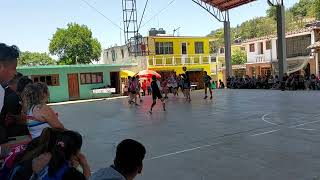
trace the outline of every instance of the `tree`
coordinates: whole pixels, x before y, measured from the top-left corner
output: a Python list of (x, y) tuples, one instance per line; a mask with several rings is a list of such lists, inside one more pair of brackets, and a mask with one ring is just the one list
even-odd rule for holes
[(269, 9), (268, 8), (266, 12), (267, 16), (268, 17), (276, 21), (277, 17), (277, 15), (276, 6), (270, 6)]
[(320, 0), (315, 0), (314, 4), (314, 8), (315, 16), (317, 20), (320, 20)]
[(241, 50), (239, 49), (235, 49), (232, 53), (231, 60), (233, 65), (243, 64), (247, 62), (247, 56), (246, 51)]
[(101, 45), (98, 40), (92, 37), (92, 32), (87, 26), (74, 23), (69, 23), (66, 29), (62, 28), (58, 28), (52, 38), (49, 46), (49, 50), (52, 55), (57, 55), (59, 58), (59, 64), (88, 64), (94, 61), (99, 61), (101, 53)]
[(22, 52), (19, 59), (18, 64), (20, 66), (34, 66), (41, 65), (39, 66), (48, 65), (52, 65), (57, 63), (46, 53), (42, 53), (34, 52), (25, 51), (27, 52)]
[(309, 12), (311, 8), (314, 4), (314, 0), (301, 0), (298, 2), (289, 9), (289, 10), (293, 15), (295, 17), (306, 17), (308, 14), (308, 10)]

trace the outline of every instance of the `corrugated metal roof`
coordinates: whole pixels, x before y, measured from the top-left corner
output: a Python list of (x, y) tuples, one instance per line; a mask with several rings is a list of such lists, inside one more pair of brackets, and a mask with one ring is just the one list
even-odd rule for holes
[(202, 1), (215, 7), (221, 10), (222, 11), (228, 10), (242, 5), (245, 4), (255, 1), (256, 0), (202, 0)]
[[(308, 32), (310, 32), (315, 29), (319, 29), (316, 27), (307, 27), (309, 28), (304, 28), (292, 31), (287, 32), (286, 35), (287, 36), (303, 33)], [(259, 37), (257, 38), (248, 39), (243, 42), (245, 43), (257, 41), (268, 39), (277, 38), (277, 35), (275, 34), (272, 35)]]
[(86, 64), (68, 65), (56, 65), (38, 66), (20, 66), (16, 69), (39, 69), (39, 68), (44, 69), (48, 69), (65, 68), (84, 68), (93, 67), (91, 68), (97, 67), (95, 68), (102, 67), (122, 67), (135, 66), (138, 64), (136, 63), (129, 63), (125, 64)]

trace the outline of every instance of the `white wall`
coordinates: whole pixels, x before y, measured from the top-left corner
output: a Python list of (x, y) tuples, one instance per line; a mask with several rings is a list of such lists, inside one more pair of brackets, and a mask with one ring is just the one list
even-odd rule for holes
[[(132, 58), (129, 53), (127, 46), (117, 46), (115, 47), (114, 47), (107, 49), (106, 48), (103, 52), (102, 60), (103, 58), (103, 63), (108, 64), (115, 64), (130, 63), (132, 60)], [(116, 52), (115, 53), (115, 61), (113, 61), (112, 56), (112, 51)], [(121, 49), (124, 53), (124, 57), (122, 57)]]

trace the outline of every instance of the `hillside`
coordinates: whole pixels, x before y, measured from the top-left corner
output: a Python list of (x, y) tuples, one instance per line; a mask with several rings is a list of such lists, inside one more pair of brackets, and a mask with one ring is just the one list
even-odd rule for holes
[[(231, 27), (231, 37), (232, 41), (239, 40), (244, 40), (274, 34), (276, 33), (276, 11), (275, 7), (270, 7), (266, 12), (266, 16), (262, 17), (257, 17), (244, 22), (236, 27)], [(286, 31), (292, 31), (298, 29), (303, 28), (306, 23), (312, 21), (316, 20), (320, 20), (320, 0), (301, 0), (291, 7), (286, 10)], [(224, 37), (223, 28), (221, 28), (212, 31), (208, 36), (218, 38), (217, 45), (223, 46), (224, 42), (223, 35)]]

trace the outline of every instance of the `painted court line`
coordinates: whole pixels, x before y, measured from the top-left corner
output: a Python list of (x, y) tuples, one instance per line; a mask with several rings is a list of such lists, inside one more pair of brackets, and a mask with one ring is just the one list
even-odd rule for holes
[(251, 135), (249, 136), (253, 136), (251, 137), (256, 136), (267, 134), (268, 134), (279, 131), (282, 129), (278, 129), (276, 130), (275, 130), (264, 132)]
[(278, 124), (268, 121), (264, 118), (269, 115), (271, 114), (269, 113), (270, 114), (266, 114), (262, 116), (262, 120), (267, 123), (270, 124), (278, 126)]
[(217, 145), (222, 144), (222, 142), (219, 143), (204, 145), (192, 148), (179, 151), (175, 152), (162, 155), (153, 157), (151, 158), (145, 159), (147, 160), (151, 160), (158, 159), (171, 156), (183, 153), (192, 151), (201, 149)]
[(316, 120), (318, 121), (313, 121), (300, 124), (288, 127), (291, 128), (295, 128), (309, 124), (311, 124), (315, 123), (320, 122), (320, 120)]
[(94, 99), (83, 100), (71, 101), (61, 102), (55, 103), (51, 103), (47, 105), (54, 106), (60, 105), (75, 104), (79, 103), (94, 102), (98, 101), (109, 100), (120, 99), (127, 98), (127, 96), (121, 96), (117, 97), (104, 98)]
[(300, 128), (294, 128), (296, 129), (310, 131), (315, 131), (317, 129), (312, 129)]

